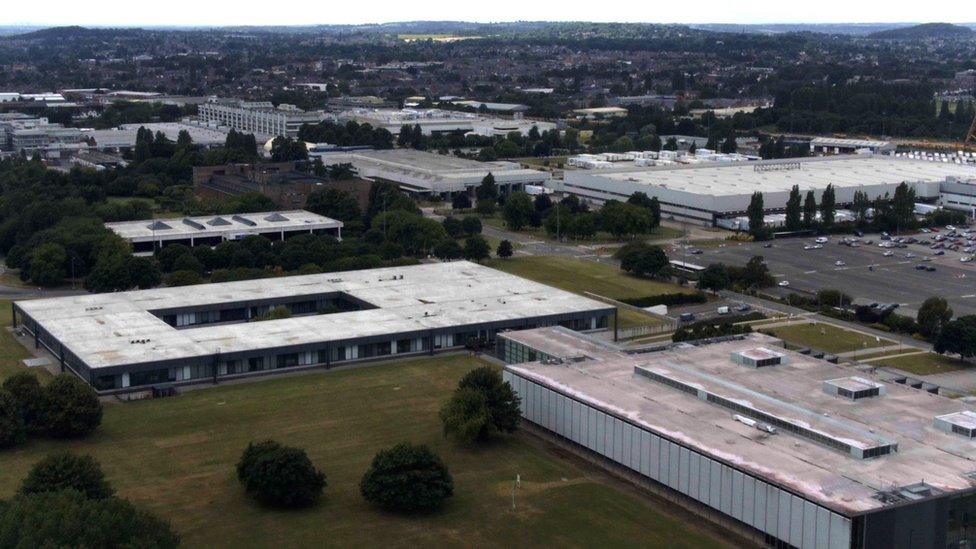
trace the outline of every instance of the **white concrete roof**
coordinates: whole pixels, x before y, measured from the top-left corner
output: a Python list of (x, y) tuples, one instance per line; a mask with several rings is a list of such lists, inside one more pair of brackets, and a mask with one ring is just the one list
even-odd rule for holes
[[(136, 291), (75, 296), (16, 302), (19, 307), (93, 369), (113, 366), (316, 343), (561, 314), (612, 309), (604, 303), (466, 261), (242, 281)], [(327, 293), (342, 292), (378, 307), (373, 309), (247, 323), (206, 325), (178, 330), (148, 311), (253, 300)], [(131, 343), (146, 338), (147, 343)]]
[[(788, 488), (837, 511), (849, 515), (884, 507), (877, 492), (922, 482), (946, 492), (972, 489), (970, 474), (976, 469), (976, 440), (946, 432), (934, 427), (934, 417), (965, 411), (967, 424), (976, 426), (975, 417), (962, 402), (884, 380), (879, 376), (781, 349), (789, 358), (788, 364), (754, 369), (732, 363), (729, 354), (777, 343), (773, 337), (753, 333), (738, 340), (694, 346), (681, 344), (664, 351), (629, 354), (599, 346), (558, 327), (508, 333), (504, 336), (557, 357), (587, 356), (586, 361), (568, 361), (555, 365), (536, 362), (507, 366), (508, 370), (677, 441), (752, 474)], [(888, 440), (898, 444), (897, 452), (869, 459), (858, 459), (782, 429), (771, 435), (735, 420), (732, 410), (635, 373), (636, 367), (664, 373), (748, 407), (774, 412), (779, 416), (855, 446)], [(885, 386), (885, 395), (855, 400), (824, 393), (823, 382), (854, 375)]]
[(286, 211), (215, 215), (105, 223), (105, 226), (126, 240), (137, 241), (168, 240), (222, 236), (228, 239), (232, 236), (264, 233), (268, 232), (339, 228), (343, 226), (342, 222), (317, 214), (303, 210), (290, 210)]
[(491, 172), (498, 183), (543, 183), (551, 178), (548, 172), (521, 168), (518, 164), (503, 161), (481, 162), (449, 155), (444, 155), (410, 149), (395, 149), (391, 150), (373, 150), (327, 153), (320, 155), (325, 165), (349, 163), (355, 167), (361, 177), (385, 179), (409, 186), (439, 192), (456, 191), (479, 184), (484, 176)]
[(222, 145), (226, 142), (227, 132), (201, 126), (176, 122), (164, 123), (125, 124), (116, 128), (100, 130), (91, 129), (83, 132), (86, 136), (94, 139), (97, 147), (105, 148), (134, 147), (137, 133), (140, 127), (144, 127), (154, 133), (161, 132), (171, 141), (175, 142), (181, 130), (186, 130), (195, 144), (205, 146)]
[[(626, 182), (709, 196), (749, 195), (757, 191), (765, 193), (788, 192), (794, 184), (802, 190), (823, 189), (829, 184), (843, 188), (925, 181), (940, 182), (951, 176), (966, 178), (976, 178), (976, 167), (867, 155), (849, 157), (795, 159), (791, 162), (799, 162), (800, 169), (756, 171), (755, 166), (767, 164), (788, 164), (782, 161), (766, 162), (701, 164), (681, 167), (652, 167), (619, 170), (605, 170), (590, 175), (610, 181)], [(567, 181), (575, 172), (569, 172)]]

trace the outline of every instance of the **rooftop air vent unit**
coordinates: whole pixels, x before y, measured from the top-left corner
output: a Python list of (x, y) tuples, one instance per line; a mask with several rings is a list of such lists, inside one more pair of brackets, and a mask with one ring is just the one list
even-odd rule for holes
[(263, 218), (269, 222), (281, 222), (288, 221), (288, 218), (276, 212), (268, 215)]
[(789, 363), (787, 357), (783, 354), (764, 347), (757, 347), (757, 348), (740, 351), (732, 353), (731, 358), (734, 363), (757, 368), (782, 365)]
[(207, 225), (214, 226), (225, 226), (233, 224), (224, 218), (220, 216), (213, 218), (206, 222)]
[(884, 395), (885, 393), (885, 387), (880, 383), (862, 377), (854, 376), (828, 380), (823, 381), (823, 389), (825, 393), (853, 400)]
[(160, 230), (171, 230), (172, 228), (171, 226), (161, 221), (155, 221), (146, 226), (147, 228), (153, 231)]
[(976, 413), (968, 410), (934, 417), (934, 426), (939, 429), (945, 432), (960, 435), (970, 439), (976, 437)]

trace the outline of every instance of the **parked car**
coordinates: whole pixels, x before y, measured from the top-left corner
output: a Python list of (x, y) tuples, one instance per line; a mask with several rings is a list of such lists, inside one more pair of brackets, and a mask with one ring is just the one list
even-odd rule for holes
[(783, 287), (788, 287), (790, 283), (786, 280), (783, 280), (778, 283), (778, 286)]

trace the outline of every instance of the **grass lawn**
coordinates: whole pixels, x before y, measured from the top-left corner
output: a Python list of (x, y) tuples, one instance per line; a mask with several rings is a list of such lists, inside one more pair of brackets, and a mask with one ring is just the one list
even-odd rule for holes
[[(443, 438), (437, 412), (463, 373), (483, 363), (474, 357), (454, 355), (200, 389), (172, 398), (106, 405), (103, 423), (93, 436), (77, 441), (36, 440), (3, 453), (0, 498), (10, 497), (32, 464), (49, 452), (65, 449), (96, 456), (118, 494), (170, 520), (187, 547), (430, 546), (629, 546), (710, 547), (727, 543), (666, 506), (633, 494), (598, 471), (569, 462), (529, 435), (521, 434), (479, 449), (463, 449)], [(427, 444), (444, 458), (455, 479), (455, 495), (441, 512), (425, 517), (400, 517), (373, 510), (359, 495), (358, 482), (376, 451), (402, 441)], [(269, 438), (306, 449), (312, 461), (326, 472), (328, 483), (323, 501), (312, 509), (297, 511), (266, 510), (244, 496), (233, 469), (247, 442)], [(516, 474), (521, 475), (517, 512), (511, 511), (511, 488)]]
[[(32, 356), (23, 346), (19, 344), (7, 330), (12, 321), (10, 303), (9, 301), (0, 301), (0, 382), (13, 374), (27, 369), (20, 361)], [(42, 368), (33, 369), (42, 380), (51, 376)], [(0, 468), (0, 476), (2, 476), (2, 468)]]
[(775, 336), (795, 345), (817, 349), (829, 353), (841, 353), (864, 349), (892, 345), (896, 342), (883, 339), (879, 342), (872, 336), (839, 328), (832, 325), (815, 323), (809, 323), (768, 329), (763, 331), (770, 332)]
[(693, 290), (665, 282), (635, 278), (612, 266), (565, 256), (518, 256), (506, 260), (494, 259), (484, 262), (487, 266), (566, 290), (581, 294), (587, 291), (614, 299), (635, 298), (664, 293), (692, 292)]
[[(650, 241), (671, 239), (679, 237), (684, 233), (680, 230), (664, 226), (658, 226), (641, 239)], [(600, 231), (593, 237), (595, 238), (568, 242), (583, 244), (620, 243), (628, 242), (629, 240), (617, 238), (608, 233)], [(544, 228), (526, 227), (517, 233), (543, 240), (555, 241), (555, 238), (550, 236)], [(493, 216), (479, 216), (485, 225), (504, 230), (509, 230), (506, 226), (504, 219), (496, 214)]]
[[(689, 292), (692, 291), (669, 283), (634, 278), (614, 267), (590, 261), (580, 260), (564, 256), (519, 256), (505, 260), (497, 259), (489, 260), (486, 265), (509, 273), (584, 295), (586, 291), (614, 299), (632, 298), (664, 293)], [(625, 309), (618, 309), (619, 327), (624, 328), (649, 325), (658, 325), (663, 322), (656, 317)]]
[(973, 367), (972, 363), (955, 358), (933, 353), (923, 353), (919, 354), (876, 360), (869, 363), (874, 366), (884, 366), (898, 369), (916, 375), (929, 375), (949, 372)]

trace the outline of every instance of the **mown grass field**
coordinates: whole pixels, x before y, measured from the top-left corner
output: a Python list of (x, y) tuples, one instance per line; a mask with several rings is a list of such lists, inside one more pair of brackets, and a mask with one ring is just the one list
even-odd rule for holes
[(916, 375), (929, 375), (950, 372), (973, 367), (972, 363), (963, 360), (934, 353), (921, 353), (917, 354), (874, 360), (869, 363), (875, 366), (882, 366), (894, 368)]
[[(481, 449), (462, 449), (443, 438), (436, 411), (464, 373), (482, 362), (469, 356), (442, 356), (326, 373), (319, 373), (190, 391), (178, 397), (106, 406), (103, 424), (91, 438), (71, 442), (38, 440), (2, 454), (0, 497), (11, 497), (32, 463), (51, 451), (65, 449), (96, 456), (119, 494), (169, 519), (183, 538), (184, 544), (191, 547), (344, 546), (643, 546), (700, 547), (721, 546), (720, 540), (636, 495), (622, 490), (600, 473), (580, 467), (548, 451), (543, 444), (523, 433)], [(443, 457), (455, 478), (455, 495), (441, 512), (427, 517), (398, 517), (373, 510), (359, 497), (358, 482), (375, 452), (402, 440), (428, 444)], [(284, 512), (264, 509), (246, 498), (234, 475), (235, 462), (248, 442), (268, 438), (304, 448), (329, 479), (323, 502), (310, 510)], [(511, 489), (516, 473), (522, 476), (517, 512), (511, 511)]]
[(816, 323), (810, 323), (766, 329), (762, 330), (795, 345), (803, 347), (809, 347), (830, 353), (841, 353), (870, 348), (881, 347), (895, 344), (895, 342), (884, 339), (878, 340), (873, 336), (843, 329), (832, 325)]
[[(15, 340), (11, 334), (7, 331), (12, 321), (12, 315), (9, 301), (0, 301), (0, 381), (19, 371), (27, 369), (22, 365), (21, 360), (32, 357), (28, 351)], [(51, 376), (45, 370), (38, 368), (34, 370), (43, 381)], [(0, 475), (3, 475), (3, 467), (0, 465)], [(2, 463), (2, 454), (0, 454), (0, 463)]]
[[(576, 293), (583, 294), (589, 292), (616, 300), (666, 293), (689, 292), (693, 291), (670, 283), (636, 278), (628, 275), (617, 268), (596, 262), (581, 260), (566, 256), (517, 256), (506, 260), (494, 259), (485, 263), (489, 266), (510, 273)], [(629, 310), (619, 309), (619, 328), (649, 325), (657, 325), (661, 323), (658, 318)]]

